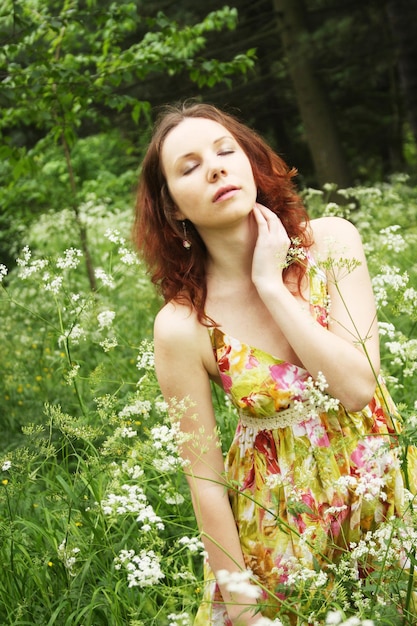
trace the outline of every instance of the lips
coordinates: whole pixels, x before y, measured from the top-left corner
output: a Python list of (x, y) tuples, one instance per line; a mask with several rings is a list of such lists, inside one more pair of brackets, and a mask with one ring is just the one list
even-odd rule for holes
[(221, 188), (215, 193), (212, 199), (213, 203), (220, 201), (223, 199), (227, 199), (230, 193), (231, 194), (235, 191), (239, 190), (239, 187), (233, 186), (234, 185), (229, 185)]

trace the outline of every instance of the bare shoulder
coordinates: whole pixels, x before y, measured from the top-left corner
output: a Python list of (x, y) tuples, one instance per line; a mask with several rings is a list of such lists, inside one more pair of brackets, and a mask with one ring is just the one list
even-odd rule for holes
[(311, 220), (310, 225), (312, 231), (314, 244), (313, 247), (315, 253), (325, 258), (337, 254), (345, 257), (362, 253), (362, 244), (360, 235), (356, 227), (349, 221), (340, 217), (323, 217)]
[(323, 217), (311, 220), (310, 224), (314, 235), (314, 239), (320, 239), (324, 237), (345, 235), (352, 236), (359, 236), (357, 228), (347, 219), (333, 216), (334, 217)]
[(163, 358), (174, 358), (177, 363), (184, 361), (188, 363), (200, 364), (210, 373), (213, 369), (213, 354), (207, 328), (198, 321), (197, 314), (189, 305), (172, 301), (168, 303), (160, 310), (155, 319), (154, 328), (154, 334), (155, 352)]
[(179, 342), (188, 341), (196, 337), (200, 330), (198, 321), (195, 313), (189, 305), (171, 301), (163, 306), (156, 316), (154, 326), (154, 333), (155, 339), (166, 344)]

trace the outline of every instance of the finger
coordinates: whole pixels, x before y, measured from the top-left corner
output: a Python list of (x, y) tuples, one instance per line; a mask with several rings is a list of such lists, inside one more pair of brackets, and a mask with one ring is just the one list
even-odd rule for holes
[(255, 206), (259, 211), (267, 222), (270, 224), (282, 224), (281, 220), (280, 219), (277, 214), (268, 208), (263, 205), (257, 204)]
[(258, 229), (262, 229), (262, 232), (268, 231), (270, 233), (279, 236), (282, 232), (282, 231), (286, 232), (282, 223), (278, 216), (273, 212), (265, 207), (260, 207), (258, 206), (254, 208), (254, 216), (258, 226)]
[(264, 228), (268, 226), (268, 223), (263, 213), (260, 209), (259, 206), (255, 205), (253, 209), (253, 215), (258, 226), (258, 228)]

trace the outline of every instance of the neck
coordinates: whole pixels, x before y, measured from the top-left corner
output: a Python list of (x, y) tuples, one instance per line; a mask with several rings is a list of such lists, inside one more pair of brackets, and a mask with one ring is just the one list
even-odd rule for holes
[(231, 280), (238, 280), (250, 278), (251, 274), (253, 251), (256, 243), (257, 233), (256, 225), (253, 219), (249, 218), (235, 227), (218, 231), (213, 231), (201, 233), (203, 239), (207, 248), (208, 254), (207, 276), (210, 280), (215, 279), (224, 282)]

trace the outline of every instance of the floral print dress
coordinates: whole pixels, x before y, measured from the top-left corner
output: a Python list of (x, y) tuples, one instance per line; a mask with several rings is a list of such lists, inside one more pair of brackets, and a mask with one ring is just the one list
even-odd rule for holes
[[(326, 406), (326, 401), (317, 404), (317, 390), (306, 370), (239, 341), (216, 328), (209, 328), (210, 335), (223, 387), (239, 414), (237, 427), (225, 464), (231, 506), (235, 517), (246, 565), (262, 589), (262, 615), (272, 618), (279, 617), (283, 624), (308, 624), (309, 620), (300, 619), (300, 586), (292, 582), (301, 570), (310, 596), (316, 588), (322, 603), (332, 587), (331, 564), (336, 562), (368, 533), (393, 516), (400, 517), (409, 505), (396, 440), (400, 418), (383, 382), (379, 380), (374, 398), (362, 411), (354, 413), (335, 403)], [(206, 561), (204, 597), (193, 626), (229, 626), (230, 622), (212, 571)], [(311, 315), (327, 327), (327, 299), (326, 277), (309, 255), (310, 305)], [(408, 464), (410, 480), (415, 486), (417, 480), (416, 452), (413, 448)], [(315, 584), (308, 585), (307, 571), (314, 573)]]

